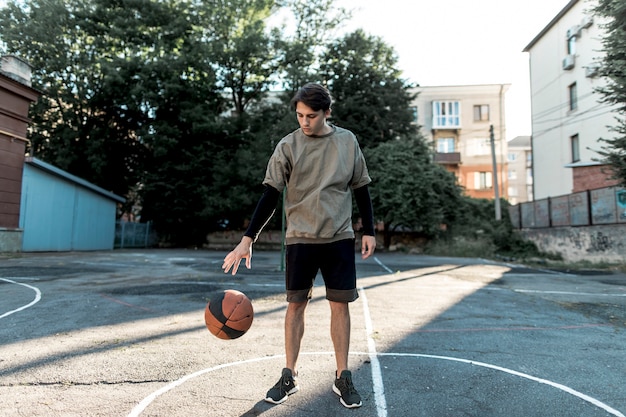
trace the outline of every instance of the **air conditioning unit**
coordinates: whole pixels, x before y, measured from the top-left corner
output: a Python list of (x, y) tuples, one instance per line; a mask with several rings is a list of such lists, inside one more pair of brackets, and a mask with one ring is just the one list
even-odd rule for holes
[(589, 28), (593, 23), (593, 17), (591, 16), (586, 16), (582, 19), (581, 23), (581, 27), (584, 28)]
[(568, 29), (566, 33), (566, 36), (568, 40), (574, 37), (578, 37), (580, 35), (581, 27), (577, 25), (575, 25)]
[(600, 64), (596, 63), (591, 64), (585, 68), (585, 76), (589, 78), (593, 78), (597, 76), (599, 72)]
[(562, 62), (562, 66), (564, 70), (569, 70), (575, 67), (575, 55), (566, 55)]

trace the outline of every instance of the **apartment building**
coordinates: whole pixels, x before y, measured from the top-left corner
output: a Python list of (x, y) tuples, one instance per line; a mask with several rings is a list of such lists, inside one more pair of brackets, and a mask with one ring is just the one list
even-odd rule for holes
[(533, 200), (532, 187), (533, 182), (532, 171), (532, 161), (531, 140), (531, 136), (518, 136), (508, 142), (508, 152), (507, 156), (508, 166), (507, 176), (508, 184), (508, 202), (513, 205)]
[[(420, 127), (424, 136), (431, 141), (435, 152), (435, 161), (457, 176), (467, 195), (474, 198), (493, 199), (496, 195), (496, 182), (499, 197), (507, 198), (508, 185), (507, 172), (507, 150), (504, 103), (506, 93), (511, 84), (487, 84), (481, 85), (437, 86), (421, 86), (414, 89), (418, 96), (412, 104), (416, 122)], [(494, 176), (494, 156), (496, 163), (496, 176)], [(494, 141), (491, 145), (492, 129)]]
[(600, 96), (593, 90), (606, 82), (597, 73), (598, 61), (602, 56), (602, 42), (603, 30), (600, 21), (589, 12), (595, 2), (571, 0), (523, 50), (529, 53), (530, 69), (533, 171), (534, 183), (534, 199), (540, 199), (614, 185), (615, 181), (608, 180), (607, 167), (598, 162), (599, 156), (597, 152), (602, 146), (598, 139), (613, 137), (608, 127), (615, 122), (612, 107), (599, 102)]

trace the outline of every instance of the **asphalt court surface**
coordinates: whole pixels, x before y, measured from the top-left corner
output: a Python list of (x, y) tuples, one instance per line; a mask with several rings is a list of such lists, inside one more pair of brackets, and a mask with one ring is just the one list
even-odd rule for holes
[[(578, 274), (534, 269), (476, 259), (444, 258), (381, 252), (364, 262), (357, 257), (359, 299), (351, 304), (352, 328), (350, 367), (364, 406), (351, 410), (343, 408), (330, 388), (335, 367), (329, 332), (329, 309), (319, 277), (306, 316), (306, 327), (298, 369), (301, 390), (279, 406), (263, 402), (266, 391), (276, 382), (284, 365), (283, 326), (285, 303), (279, 252), (254, 252), (251, 271), (242, 266), (236, 277), (223, 273), (220, 268), (225, 252), (182, 250), (119, 250), (104, 252), (0, 255), (0, 416), (349, 416), (565, 416), (624, 416), (626, 409), (626, 275), (593, 272)], [(228, 288), (240, 289), (251, 298), (256, 312), (251, 330), (238, 340), (224, 341), (213, 337), (204, 326), (203, 309), (211, 295)]]

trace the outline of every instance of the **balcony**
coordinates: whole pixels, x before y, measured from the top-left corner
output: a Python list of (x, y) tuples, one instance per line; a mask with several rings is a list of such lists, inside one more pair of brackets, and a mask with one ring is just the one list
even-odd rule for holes
[(457, 165), (461, 163), (461, 157), (459, 152), (453, 152), (449, 153), (434, 153), (434, 162), (445, 165)]

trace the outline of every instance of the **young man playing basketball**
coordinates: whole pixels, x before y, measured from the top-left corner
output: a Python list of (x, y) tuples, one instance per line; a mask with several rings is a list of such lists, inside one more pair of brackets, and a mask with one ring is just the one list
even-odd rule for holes
[(284, 402), (290, 395), (298, 391), (297, 377), (297, 362), (304, 330), (305, 309), (310, 299), (316, 274), (320, 270), (324, 280), (331, 311), (331, 334), (337, 366), (333, 389), (340, 397), (341, 404), (349, 408), (361, 407), (361, 398), (353, 385), (351, 373), (348, 369), (348, 357), (350, 337), (350, 322), (349, 303), (357, 299), (354, 242), (355, 237), (352, 225), (352, 190), (361, 216), (364, 230), (361, 247), (362, 259), (373, 255), (376, 246), (372, 208), (368, 185), (371, 181), (357, 139), (352, 132), (329, 124), (326, 120), (330, 117), (332, 99), (327, 89), (318, 84), (307, 84), (296, 93), (291, 102), (301, 127), (279, 141), (268, 164), (264, 181), (265, 190), (258, 203), (248, 228), (239, 244), (224, 259), (222, 270), (236, 274), (241, 260), (245, 259), (246, 268), (251, 268), (252, 246), (262, 228), (273, 214), (281, 192), (285, 189), (285, 210), (287, 218), (286, 245), (286, 288), (288, 305), (285, 320), (285, 339), (286, 363), (279, 381), (268, 391), (265, 400), (277, 404)]

